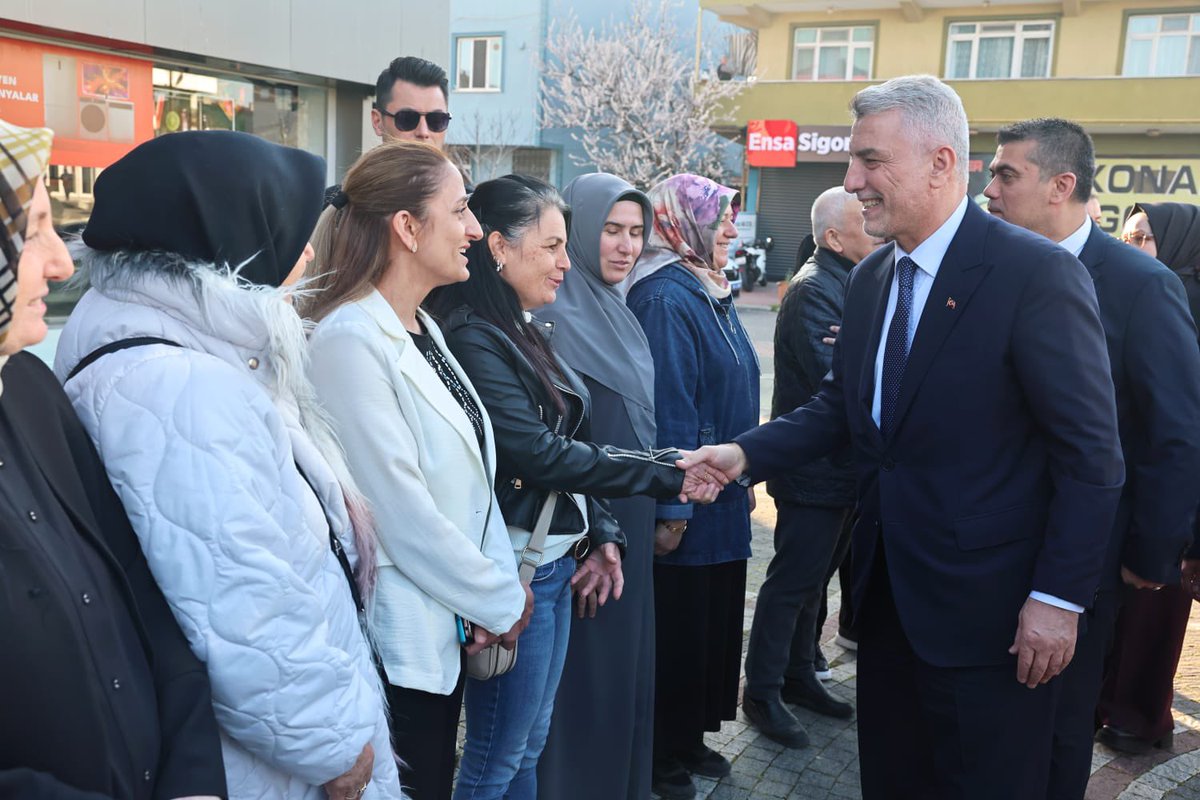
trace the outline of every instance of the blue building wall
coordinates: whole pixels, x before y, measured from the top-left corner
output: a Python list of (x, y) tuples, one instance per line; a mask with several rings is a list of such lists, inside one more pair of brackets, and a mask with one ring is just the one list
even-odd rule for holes
[[(448, 68), (451, 78), (450, 107), (454, 120), (447, 134), (447, 142), (454, 145), (499, 144), (535, 147), (540, 145), (540, 133), (537, 122), (539, 65), (544, 40), (545, 0), (452, 0), (450, 15), (450, 61)], [(461, 36), (494, 36), (503, 37), (500, 91), (460, 90), (455, 89), (459, 67), (457, 41)]]

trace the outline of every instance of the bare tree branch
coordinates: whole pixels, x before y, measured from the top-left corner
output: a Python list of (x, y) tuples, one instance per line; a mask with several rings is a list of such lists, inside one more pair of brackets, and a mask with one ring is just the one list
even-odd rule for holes
[(678, 28), (672, 16), (675, 0), (636, 0), (628, 16), (585, 33), (574, 14), (551, 21), (541, 82), (541, 115), (543, 127), (568, 129), (581, 146), (585, 157), (572, 156), (580, 164), (594, 163), (598, 169), (619, 175), (645, 189), (675, 173), (692, 172), (715, 178), (724, 178), (723, 155), (726, 141), (712, 131), (712, 125), (732, 112), (737, 95), (747, 86), (742, 82), (711, 80), (694, 76), (691, 54), (679, 46)]

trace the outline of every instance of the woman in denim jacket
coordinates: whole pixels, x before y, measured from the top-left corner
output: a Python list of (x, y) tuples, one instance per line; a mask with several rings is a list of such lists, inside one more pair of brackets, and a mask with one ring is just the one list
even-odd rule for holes
[[(722, 270), (728, 258), (728, 243), (736, 236), (731, 203), (737, 192), (699, 176), (675, 175), (648, 192), (654, 211), (654, 231), (633, 275), (627, 301), (645, 331), (655, 363), (655, 399), (658, 445), (668, 441), (686, 449), (727, 440), (757, 425), (759, 412), (759, 366), (754, 348), (738, 317)], [(688, 798), (696, 792), (689, 773), (719, 778), (729, 773), (729, 763), (704, 745), (702, 732), (719, 730), (721, 721), (736, 717), (747, 559), (750, 555), (750, 521), (754, 497), (743, 487), (733, 482), (707, 507), (663, 499), (657, 508), (655, 583), (657, 649), (653, 787), (661, 797)]]

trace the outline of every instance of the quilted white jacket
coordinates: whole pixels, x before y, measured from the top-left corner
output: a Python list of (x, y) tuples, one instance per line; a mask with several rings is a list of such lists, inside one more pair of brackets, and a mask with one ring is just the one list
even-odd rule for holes
[[(304, 342), (301, 322), (275, 291), (245, 290), (213, 269), (173, 263), (178, 276), (167, 277), (135, 259), (91, 253), (91, 286), (65, 325), (54, 366), (61, 381), (82, 358), (106, 343), (133, 336), (161, 337), (180, 344), (142, 346), (104, 355), (64, 385), (91, 437), (128, 512), (152, 570), (197, 656), (207, 664), (222, 741), (231, 800), (288, 799), (325, 800), (322, 784), (348, 771), (367, 742), (375, 749), (375, 771), (364, 798), (402, 798), (379, 683), (342, 568), (331, 551), (326, 513), (352, 560), (358, 555), (337, 475), (326, 456), (337, 447), (301, 427), (317, 416), (304, 375)], [(316, 497), (296, 465), (302, 468), (321, 499)]]

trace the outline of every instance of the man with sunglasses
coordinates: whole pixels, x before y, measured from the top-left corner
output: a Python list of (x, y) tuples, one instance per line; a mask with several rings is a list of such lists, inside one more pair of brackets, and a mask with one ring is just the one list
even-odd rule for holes
[(381, 73), (376, 84), (376, 98), (371, 114), (373, 128), (383, 141), (405, 139), (424, 142), (444, 150), (445, 135), (452, 116), (447, 112), (448, 96), (448, 75), (440, 66), (419, 57), (407, 56), (394, 59)]

